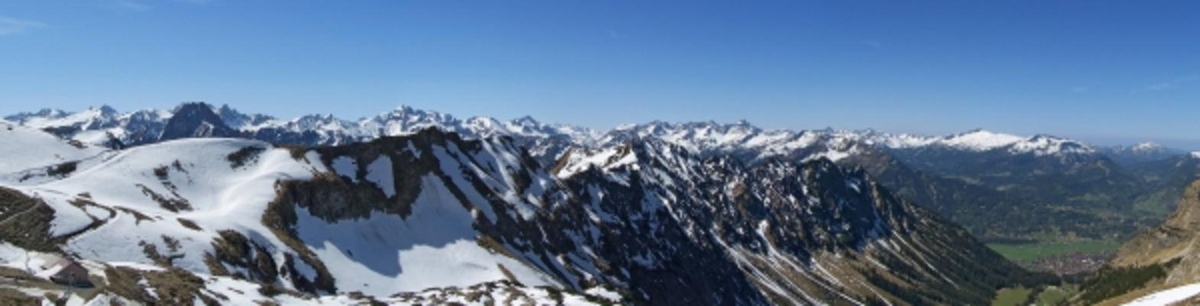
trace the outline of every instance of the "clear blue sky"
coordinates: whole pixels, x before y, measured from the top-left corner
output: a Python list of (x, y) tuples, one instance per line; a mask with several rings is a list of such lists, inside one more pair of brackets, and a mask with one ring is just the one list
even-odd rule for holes
[(403, 104), (465, 116), (480, 114), (509, 118), (528, 114), (545, 121), (605, 128), (629, 122), (745, 119), (767, 128), (874, 128), (886, 131), (943, 134), (979, 127), (1022, 134), (1049, 133), (1106, 142), (1148, 139), (1181, 143), (1200, 138), (1200, 1), (791, 1), (769, 2), (729, 1), (435, 1), (49, 0), (45, 1), (0, 1), (0, 111), (6, 113), (48, 107), (75, 109), (105, 103), (122, 110), (170, 107), (181, 101), (199, 100), (288, 117), (309, 113), (329, 113), (350, 118), (376, 114)]

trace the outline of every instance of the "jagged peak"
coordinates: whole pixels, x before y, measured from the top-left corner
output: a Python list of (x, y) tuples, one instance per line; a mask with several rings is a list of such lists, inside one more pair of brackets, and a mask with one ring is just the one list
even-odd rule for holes
[(57, 117), (63, 117), (72, 114), (72, 112), (68, 112), (60, 109), (50, 108), (43, 108), (35, 112), (21, 112), (17, 114), (8, 117), (25, 116), (34, 116)]
[(639, 170), (646, 167), (653, 167), (652, 163), (660, 165), (669, 164), (678, 164), (682, 159), (694, 164), (699, 164), (699, 160), (695, 158), (688, 149), (657, 137), (635, 135), (626, 141), (591, 150), (576, 149), (564, 156), (565, 160), (560, 161), (559, 169), (556, 174), (559, 178), (567, 178), (594, 168), (603, 171), (618, 169), (627, 169), (623, 166), (631, 166), (628, 170)]
[(289, 122), (302, 124), (307, 123), (347, 123), (347, 122), (338, 118), (332, 114), (328, 113), (326, 114), (310, 114), (301, 116), (289, 121)]
[(383, 121), (388, 121), (392, 119), (412, 120), (423, 121), (427, 123), (450, 124), (457, 124), (461, 121), (452, 115), (435, 111), (419, 109), (406, 105), (401, 105), (392, 111), (382, 113), (368, 120)]
[(103, 105), (90, 107), (91, 108), (88, 109), (97, 111), (103, 115), (112, 116), (110, 115), (115, 115), (119, 112), (116, 109), (108, 105), (104, 104), (101, 104)]
[(521, 125), (532, 126), (538, 126), (543, 125), (530, 115), (526, 115), (512, 120), (511, 122), (515, 124)]
[(394, 111), (399, 112), (411, 112), (415, 110), (414, 108), (406, 104), (401, 104), (394, 108)]
[(428, 110), (416, 108), (409, 105), (399, 105), (392, 111), (390, 113), (404, 114), (427, 115), (445, 115), (449, 116), (448, 114), (444, 114), (437, 111)]
[(173, 111), (177, 113), (183, 110), (191, 110), (193, 111), (198, 110), (201, 108), (205, 108), (215, 114), (219, 113), (220, 109), (206, 102), (202, 101), (190, 101), (186, 102), (183, 102), (176, 106)]

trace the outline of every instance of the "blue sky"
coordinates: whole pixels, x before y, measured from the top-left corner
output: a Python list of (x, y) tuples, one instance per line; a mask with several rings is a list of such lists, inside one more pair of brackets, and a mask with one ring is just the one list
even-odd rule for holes
[(561, 1), (417, 1), (50, 0), (0, 2), (0, 111), (6, 113), (50, 107), (72, 110), (105, 103), (119, 109), (168, 108), (182, 101), (203, 101), (286, 117), (325, 112), (350, 118), (376, 114), (403, 104), (465, 116), (480, 114), (504, 118), (531, 115), (543, 121), (607, 128), (626, 122), (746, 119), (766, 128), (874, 128), (885, 131), (944, 134), (978, 127), (1021, 134), (1048, 133), (1107, 143), (1148, 139), (1200, 149), (1200, 2), (1170, 1)]

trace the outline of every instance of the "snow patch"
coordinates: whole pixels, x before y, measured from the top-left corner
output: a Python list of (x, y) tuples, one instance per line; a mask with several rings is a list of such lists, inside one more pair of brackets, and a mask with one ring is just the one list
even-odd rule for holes
[(341, 156), (333, 160), (332, 165), (336, 174), (340, 176), (346, 177), (351, 180), (351, 182), (357, 183), (357, 169), (358, 171), (357, 161), (352, 158), (345, 156)]
[(82, 159), (99, 154), (105, 150), (93, 147), (78, 147), (40, 130), (32, 129), (25, 127), (12, 125), (8, 123), (0, 123), (0, 147), (0, 174), (6, 174), (25, 170), (45, 167)]
[(1194, 284), (1186, 285), (1148, 295), (1137, 299), (1129, 303), (1123, 304), (1126, 306), (1141, 306), (1166, 305), (1182, 301), (1195, 296), (1200, 295), (1200, 283), (1196, 283)]
[(375, 161), (368, 165), (367, 169), (368, 171), (366, 179), (368, 181), (376, 184), (385, 194), (389, 198), (394, 197), (396, 194), (393, 173), (393, 165), (389, 156), (382, 155), (375, 160)]
[(1022, 137), (1009, 134), (995, 133), (984, 130), (977, 130), (969, 132), (946, 137), (940, 140), (939, 143), (953, 147), (976, 150), (977, 151), (985, 151), (1013, 144), (1025, 139)]
[(302, 209), (296, 210), (298, 235), (323, 261), (336, 280), (338, 288), (346, 292), (359, 291), (381, 297), (405, 291), (420, 291), (431, 287), (463, 286), (506, 279), (501, 266), (513, 273), (520, 282), (530, 286), (559, 285), (522, 263), (499, 254), (495, 254), (479, 246), (476, 241), (478, 235), (472, 227), (473, 217), (436, 176), (423, 177), (421, 193), (413, 204), (411, 214), (407, 218), (376, 212), (366, 219), (346, 220), (328, 223)]

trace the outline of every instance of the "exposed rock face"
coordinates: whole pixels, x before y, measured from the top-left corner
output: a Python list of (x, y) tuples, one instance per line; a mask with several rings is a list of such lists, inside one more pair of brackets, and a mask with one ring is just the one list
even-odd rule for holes
[(1087, 282), (1080, 297), (1075, 299), (1085, 305), (1102, 301), (1112, 304), (1122, 303), (1152, 292), (1179, 286), (1200, 282), (1200, 181), (1196, 181), (1185, 189), (1176, 210), (1162, 224), (1138, 235), (1123, 245), (1113, 260), (1096, 276)]
[(977, 304), (989, 302), (993, 286), (1030, 276), (978, 243), (962, 229), (891, 194), (862, 170), (846, 170), (824, 159), (802, 163), (774, 160), (748, 166), (729, 156), (699, 160), (682, 148), (651, 139), (632, 141), (628, 153), (637, 162), (616, 166), (628, 158), (613, 156), (605, 166), (566, 179), (575, 191), (596, 185), (606, 192), (599, 204), (614, 207), (613, 216), (625, 216), (650, 207), (661, 209), (667, 214), (657, 220), (668, 220), (682, 228), (687, 238), (712, 252), (724, 253), (772, 303), (785, 304), (822, 301), (874, 303), (886, 300), (917, 304), (948, 302)]
[(214, 112), (212, 107), (204, 103), (185, 103), (180, 106), (173, 112), (174, 114), (168, 121), (159, 138), (159, 141), (171, 140), (185, 138), (226, 137), (234, 137), (240, 135), (237, 131), (227, 126), (221, 116)]
[(1184, 192), (1176, 210), (1159, 226), (1140, 234), (1122, 246), (1110, 265), (1117, 267), (1142, 266), (1167, 262), (1180, 259), (1180, 263), (1167, 279), (1174, 283), (1200, 282), (1200, 180), (1191, 184)]

